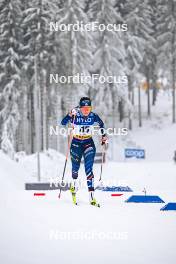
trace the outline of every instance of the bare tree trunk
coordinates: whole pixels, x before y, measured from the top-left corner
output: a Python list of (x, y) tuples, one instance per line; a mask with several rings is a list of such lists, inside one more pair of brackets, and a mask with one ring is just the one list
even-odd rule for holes
[(30, 153), (34, 153), (36, 151), (35, 147), (36, 137), (35, 120), (35, 111), (34, 107), (35, 95), (34, 96), (35, 91), (34, 91), (35, 89), (33, 84), (30, 88), (32, 89), (29, 92), (28, 96), (29, 100), (28, 98), (29, 112), (29, 132), (30, 130), (29, 134), (30, 136), (29, 140), (30, 148)]
[(147, 112), (149, 118), (151, 116), (151, 112), (150, 99), (150, 81), (149, 70), (147, 67), (147, 74), (146, 75), (147, 79), (146, 77), (147, 85)]
[(27, 88), (25, 83), (23, 86), (23, 104), (22, 109), (23, 113), (21, 118), (22, 126), (22, 150), (27, 150), (28, 134), (28, 121), (27, 116), (28, 116), (27, 99)]
[[(176, 31), (176, 24), (175, 26), (172, 33), (172, 44), (171, 42), (172, 48), (171, 46), (172, 52), (172, 82), (173, 91), (172, 94), (172, 122), (175, 123), (176, 121), (176, 94), (175, 90), (176, 80), (175, 73), (176, 75), (176, 62), (175, 53)], [(172, 14), (175, 19), (175, 11), (176, 13), (175, 3), (176, 2), (172, 1)]]
[(157, 85), (157, 78), (156, 74), (153, 74), (153, 92), (152, 96), (153, 94), (152, 99), (152, 105), (155, 105), (157, 96), (157, 88), (158, 90)]
[[(115, 87), (113, 86), (111, 87), (112, 103), (112, 125), (113, 129), (117, 127), (116, 120), (116, 100)], [(113, 136), (112, 139), (112, 159), (114, 159), (114, 155), (115, 143), (115, 136)]]
[(132, 105), (136, 104), (135, 103), (135, 98), (134, 89), (132, 89)]
[(118, 105), (119, 113), (119, 121), (122, 122), (124, 118), (124, 104), (122, 98), (119, 102), (119, 107)]
[(24, 114), (23, 108), (24, 94), (25, 93), (21, 92), (20, 100), (18, 101), (18, 105), (20, 116), (20, 122), (18, 123), (18, 127), (16, 131), (15, 142), (15, 151), (18, 152), (23, 150), (23, 131)]
[[(132, 87), (131, 76), (128, 76), (128, 98), (131, 103), (132, 100)], [(132, 130), (132, 122), (131, 113), (129, 110), (128, 116), (129, 120), (129, 125), (128, 123), (129, 130)]]
[(172, 99), (173, 103), (172, 101), (173, 106), (173, 108), (172, 106), (173, 110), (172, 113), (173, 111), (172, 122), (175, 123), (176, 123), (176, 102), (175, 87), (175, 81), (176, 83), (175, 78), (175, 59), (173, 59), (172, 67), (173, 67), (172, 71), (172, 75), (173, 85), (172, 83), (173, 87), (173, 91), (172, 95), (173, 94), (172, 98), (173, 100)]
[(36, 54), (35, 56), (35, 80), (34, 97), (34, 105), (35, 121), (35, 125), (36, 139), (35, 137), (36, 150), (40, 152), (41, 150), (41, 96), (40, 85), (39, 87), (40, 82), (38, 80), (38, 59)]
[(152, 104), (154, 106), (156, 102), (157, 92), (157, 88), (155, 87), (153, 87), (153, 91)]
[(42, 102), (42, 108), (41, 106), (42, 112), (42, 125), (43, 123), (42, 130), (43, 130), (42, 135), (43, 136), (42, 140), (43, 150), (47, 150), (47, 97), (46, 80), (46, 72), (43, 68), (42, 73), (43, 73), (42, 75), (43, 79), (42, 83), (43, 89), (42, 88), (43, 92)]
[(40, 169), (40, 160), (41, 142), (41, 94), (40, 85), (39, 87), (40, 82), (38, 80), (38, 57), (36, 54), (34, 59), (35, 67), (35, 79), (34, 98), (35, 119), (36, 123), (35, 121), (36, 139), (36, 143), (37, 149), (36, 147), (37, 153), (37, 161), (38, 171), (38, 180), (39, 182), (41, 178)]
[(139, 127), (142, 127), (142, 122), (141, 107), (141, 89), (140, 91), (141, 88), (139, 84), (138, 86), (138, 113)]

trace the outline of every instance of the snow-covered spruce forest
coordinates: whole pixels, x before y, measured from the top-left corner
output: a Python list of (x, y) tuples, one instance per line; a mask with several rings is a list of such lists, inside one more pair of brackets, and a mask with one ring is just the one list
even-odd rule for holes
[[(40, 141), (41, 150), (52, 148), (62, 151), (62, 138), (49, 136), (49, 128), (58, 124), (61, 118), (73, 107), (77, 105), (80, 97), (87, 95), (93, 99), (93, 109), (100, 113), (105, 122), (111, 120), (111, 126), (116, 127), (124, 125), (131, 130), (136, 126), (143, 126), (146, 120), (152, 120), (152, 111), (155, 107), (160, 90), (170, 93), (171, 99), (170, 107), (172, 115), (170, 119), (171, 124), (176, 122), (175, 107), (176, 59), (176, 0), (42, 0), (0, 0), (0, 148), (13, 157), (14, 152), (23, 151), (29, 154), (36, 152), (37, 141)], [(88, 84), (57, 84), (50, 81), (50, 73), (62, 76), (74, 75), (78, 73), (87, 75), (98, 74), (105, 76), (127, 76), (128, 83), (124, 84), (95, 83), (93, 86)], [(124, 31), (66, 32), (50, 30), (50, 22), (57, 22), (61, 24), (74, 24), (79, 21), (85, 24), (90, 22), (97, 21), (101, 24), (127, 24), (128, 30)], [(141, 93), (146, 95), (146, 111), (143, 111), (141, 103)]]

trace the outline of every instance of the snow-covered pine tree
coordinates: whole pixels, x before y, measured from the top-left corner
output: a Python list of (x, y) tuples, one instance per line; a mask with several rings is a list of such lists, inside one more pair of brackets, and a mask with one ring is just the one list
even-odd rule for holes
[[(89, 71), (91, 63), (92, 49), (92, 41), (90, 32), (78, 30), (79, 31), (73, 31), (72, 29), (68, 31), (58, 31), (56, 37), (58, 45), (59, 52), (63, 53), (61, 59), (62, 57), (63, 64), (61, 67), (61, 73), (59, 73), (62, 77), (62, 75), (69, 76), (67, 75), (73, 76), (78, 73), (89, 77)], [(88, 21), (87, 15), (85, 11), (86, 5), (86, 0), (67, 0), (60, 6), (61, 8), (58, 13), (56, 19), (59, 25), (63, 24), (67, 25), (71, 24), (74, 25), (79, 23), (85, 25)], [(61, 99), (64, 103), (64, 108), (68, 110), (68, 108), (73, 107), (77, 104), (79, 97), (86, 94), (89, 86), (85, 83), (79, 84), (69, 83), (71, 84), (64, 84), (60, 85), (60, 89)], [(67, 101), (65, 100), (67, 97)]]
[[(142, 2), (140, 0), (128, 1), (130, 0), (125, 0), (122, 8), (123, 10), (123, 16), (128, 25), (128, 30), (125, 36), (126, 58), (126, 66), (127, 70), (128, 82), (129, 100), (134, 104), (134, 85), (140, 85), (140, 79), (142, 77), (138, 74), (144, 58), (146, 45), (146, 38), (150, 38), (151, 28), (151, 23), (149, 15), (149, 8), (147, 0)], [(132, 129), (132, 117), (129, 111), (129, 129)], [(138, 81), (138, 76), (140, 76), (139, 79)]]
[[(156, 71), (156, 56), (157, 54), (155, 34), (154, 30), (155, 28), (155, 24), (154, 26), (155, 19), (152, 7), (151, 8), (150, 0), (146, 0), (144, 1), (139, 3), (138, 7), (139, 9), (139, 18), (140, 18), (138, 27), (139, 27), (138, 31), (138, 35), (144, 40), (144, 50), (142, 66), (140, 71), (144, 74), (148, 88), (147, 89), (147, 109), (148, 117), (152, 116), (151, 115), (151, 92), (153, 87), (152, 86), (154, 82), (152, 80)], [(154, 0), (152, 3), (154, 7)]]
[(149, 4), (151, 7), (151, 12), (152, 30), (152, 35), (153, 39), (151, 43), (153, 44), (152, 47), (153, 52), (151, 52), (150, 56), (150, 58), (152, 54), (153, 55), (151, 59), (152, 65), (151, 64), (152, 70), (151, 78), (152, 82), (151, 82), (153, 94), (152, 97), (152, 105), (155, 105), (157, 97), (158, 92), (157, 75), (157, 57), (158, 53), (157, 40), (157, 21), (158, 11), (157, 4), (157, 0), (149, 0)]
[[(95, 46), (93, 53), (93, 57), (92, 72), (100, 75), (106, 78), (109, 76), (114, 76), (118, 79), (120, 76), (125, 75), (124, 62), (125, 54), (123, 38), (123, 32), (117, 31), (109, 31), (105, 29), (104, 31), (98, 31), (93, 33)], [(121, 95), (125, 92), (121, 93), (119, 92), (125, 88), (121, 84), (113, 83), (102, 83), (99, 82), (95, 83), (96, 95), (96, 101), (98, 102), (96, 105), (98, 111), (106, 111), (106, 109), (113, 114), (118, 110), (118, 103), (121, 99)], [(89, 11), (88, 13), (91, 21), (96, 21), (100, 24), (104, 24), (106, 28), (107, 24), (122, 24), (123, 20), (116, 5), (116, 1), (105, 0), (101, 1), (91, 1), (89, 7)]]
[[(32, 109), (30, 109), (31, 123), (32, 121), (31, 130), (35, 127), (35, 131), (32, 131), (31, 135), (34, 136), (39, 126), (41, 127), (40, 132), (40, 137), (41, 141), (40, 143), (41, 149), (48, 149), (48, 108), (49, 106), (48, 95), (50, 92), (48, 85), (48, 77), (54, 54), (53, 32), (49, 31), (49, 22), (55, 17), (55, 13), (57, 9), (56, 1), (53, 0), (49, 2), (44, 0), (39, 0), (28, 3), (23, 13), (23, 19), (22, 24), (24, 35), (23, 41), (25, 46), (24, 53), (24, 69), (26, 69), (26, 75), (28, 76), (30, 83), (29, 89), (33, 89), (29, 93), (31, 100), (31, 105)], [(36, 123), (36, 118), (37, 112), (36, 107), (36, 103), (39, 98), (40, 100), (40, 121)], [(31, 139), (35, 147), (36, 145), (36, 140)], [(36, 71), (37, 73), (37, 82), (35, 82)], [(36, 89), (38, 89), (38, 96), (36, 93)], [(36, 67), (34, 67), (35, 63), (36, 58)], [(32, 149), (34, 152), (35, 150), (33, 147)], [(37, 87), (34, 85), (37, 84)]]
[(20, 78), (21, 80), (20, 71), (21, 66), (20, 61), (20, 50), (21, 46), (20, 41), (21, 34), (20, 29), (20, 24), (21, 6), (19, 0), (5, 0), (0, 2), (0, 64), (0, 68), (1, 76), (0, 74), (1, 103), (0, 114), (2, 122), (1, 148), (12, 157), (16, 148), (16, 133), (20, 119), (18, 107), (18, 103), (20, 95)]
[(158, 0), (157, 2), (158, 6), (158, 10), (157, 29), (158, 32), (157, 41), (159, 49), (158, 60), (158, 69), (162, 71), (164, 76), (168, 79), (169, 79), (172, 85), (172, 122), (175, 123), (176, 121), (176, 91), (175, 93), (176, 85), (176, 1), (172, 0), (168, 1)]

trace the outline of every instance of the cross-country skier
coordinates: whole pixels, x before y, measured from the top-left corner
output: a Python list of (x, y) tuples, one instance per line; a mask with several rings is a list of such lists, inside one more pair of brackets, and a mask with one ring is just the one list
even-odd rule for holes
[(87, 177), (87, 183), (89, 194), (90, 204), (96, 206), (101, 206), (97, 202), (94, 196), (94, 178), (93, 169), (94, 159), (96, 151), (95, 145), (93, 140), (91, 130), (95, 124), (98, 124), (100, 128), (100, 133), (102, 137), (101, 142), (102, 145), (107, 145), (108, 141), (107, 142), (107, 137), (105, 133), (104, 124), (100, 117), (92, 111), (91, 100), (87, 97), (82, 97), (79, 102), (79, 106), (71, 110), (71, 112), (66, 115), (61, 122), (62, 125), (66, 125), (68, 122), (72, 123), (74, 128), (73, 133), (73, 138), (71, 143), (70, 152), (72, 164), (72, 176), (74, 184), (73, 186), (72, 184), (70, 190), (72, 194), (74, 204), (76, 204), (76, 188), (77, 184), (76, 181), (78, 177), (78, 173), (82, 156), (84, 157), (85, 172)]

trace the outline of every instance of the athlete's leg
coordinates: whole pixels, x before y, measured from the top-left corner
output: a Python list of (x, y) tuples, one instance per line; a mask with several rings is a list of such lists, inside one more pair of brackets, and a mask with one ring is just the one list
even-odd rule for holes
[(72, 177), (75, 181), (78, 177), (78, 173), (80, 166), (80, 164), (82, 156), (82, 149), (81, 145), (77, 140), (73, 139), (71, 145), (70, 152), (72, 164)]
[(95, 145), (92, 139), (91, 139), (87, 141), (86, 142), (84, 146), (84, 154), (83, 152), (84, 157), (85, 173), (86, 171), (87, 181), (88, 191), (94, 191), (94, 178), (93, 169), (94, 159), (96, 151)]

